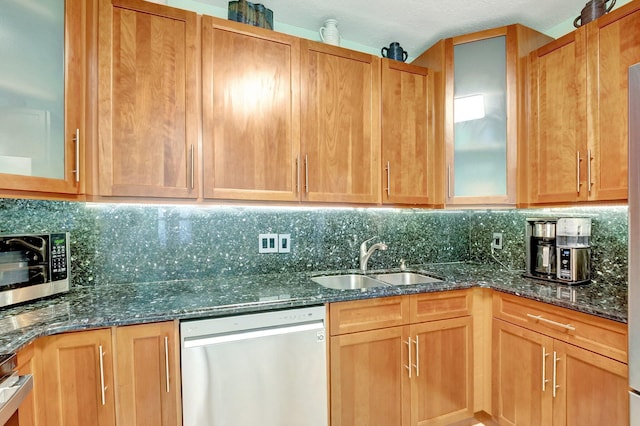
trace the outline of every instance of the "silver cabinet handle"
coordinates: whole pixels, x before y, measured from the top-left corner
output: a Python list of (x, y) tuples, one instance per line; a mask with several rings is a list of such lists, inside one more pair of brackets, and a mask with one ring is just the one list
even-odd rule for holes
[(546, 384), (548, 381), (546, 378), (546, 358), (548, 355), (544, 346), (542, 348), (542, 391), (545, 392), (546, 390)]
[(296, 193), (300, 193), (300, 155), (296, 156)]
[(580, 192), (581, 187), (580, 176), (580, 163), (582, 160), (580, 156), (580, 152), (578, 150), (577, 153), (577, 187), (576, 187), (578, 195)]
[(414, 366), (416, 370), (416, 377), (419, 377), (419, 337), (420, 336), (416, 335), (415, 343), (416, 349), (416, 361), (414, 365)]
[(412, 341), (410, 336), (406, 342), (404, 342), (408, 347), (408, 365), (403, 366), (408, 369), (408, 377), (411, 378), (412, 376), (412, 364), (413, 366), (412, 359), (411, 343)]
[(587, 154), (587, 158), (588, 162), (587, 163), (587, 174), (588, 192), (590, 195), (592, 186), (591, 175), (591, 162), (593, 158), (591, 155), (591, 149), (588, 149)]
[(557, 362), (561, 359), (557, 357), (557, 353), (555, 350), (553, 353), (554, 360), (553, 369), (553, 397), (555, 398), (557, 394), (557, 389), (561, 386), (557, 385)]
[(305, 155), (305, 192), (308, 193), (309, 193), (309, 182), (308, 163), (308, 155)]
[(448, 198), (452, 198), (451, 183), (451, 166), (449, 163), (447, 166), (447, 190)]
[(79, 128), (77, 128), (74, 135), (73, 139), (75, 146), (75, 169), (72, 171), (75, 175), (75, 180), (77, 183), (80, 182), (80, 132)]
[(558, 322), (548, 319), (545, 318), (540, 315), (527, 314), (528, 317), (534, 319), (554, 325), (571, 331), (575, 331), (575, 327), (569, 324), (566, 324)]
[(386, 190), (388, 198), (390, 195), (390, 163), (388, 160), (387, 162), (386, 170), (387, 174), (387, 186)]
[(169, 361), (169, 352), (168, 337), (166, 336), (164, 337), (165, 357), (165, 362), (166, 384), (166, 393), (170, 393), (170, 382)]
[(105, 390), (106, 390), (104, 378), (104, 356), (103, 347), (101, 344), (99, 347), (99, 362), (100, 370), (101, 392), (101, 401), (103, 406), (107, 404), (106, 403)]
[(190, 174), (190, 183), (191, 189), (195, 189), (195, 172), (194, 168), (195, 160), (195, 149), (193, 143), (190, 148), (190, 169), (191, 173)]

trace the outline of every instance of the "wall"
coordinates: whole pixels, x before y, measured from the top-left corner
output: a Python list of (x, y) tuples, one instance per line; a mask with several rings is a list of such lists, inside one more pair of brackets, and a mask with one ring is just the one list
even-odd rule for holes
[[(98, 285), (196, 278), (214, 275), (230, 275), (298, 271), (332, 270), (358, 267), (358, 248), (362, 241), (376, 235), (389, 246), (389, 251), (374, 253), (369, 264), (373, 268), (397, 267), (402, 258), (410, 264), (459, 261), (496, 262), (490, 253), (492, 232), (504, 232), (504, 250), (495, 252), (495, 259), (511, 269), (524, 269), (524, 231), (526, 218), (560, 214), (589, 215), (593, 220), (593, 250), (594, 276), (618, 277), (620, 283), (626, 283), (627, 267), (627, 207), (615, 207), (531, 210), (447, 210), (356, 208), (187, 206), (83, 203), (13, 199), (0, 199), (0, 233), (31, 233), (63, 230), (71, 233), (71, 267), (74, 285)], [(293, 250), (288, 254), (258, 254), (258, 233), (291, 233)]]

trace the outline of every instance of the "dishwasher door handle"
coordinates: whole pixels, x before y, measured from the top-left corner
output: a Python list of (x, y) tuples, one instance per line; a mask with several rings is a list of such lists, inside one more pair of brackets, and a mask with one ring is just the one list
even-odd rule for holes
[(318, 333), (317, 337), (319, 342), (324, 341), (324, 321), (314, 321), (316, 322), (303, 323), (259, 329), (255, 329), (222, 334), (184, 338), (183, 348), (192, 348), (226, 343), (272, 336), (301, 332), (315, 330), (322, 330), (322, 333)]

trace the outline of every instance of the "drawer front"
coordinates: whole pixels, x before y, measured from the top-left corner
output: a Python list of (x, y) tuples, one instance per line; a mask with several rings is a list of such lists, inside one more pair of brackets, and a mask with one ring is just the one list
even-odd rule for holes
[(580, 347), (584, 348), (625, 363), (627, 362), (627, 325), (618, 322), (523, 298), (516, 296), (495, 292), (493, 296), (493, 316)]
[(472, 290), (456, 290), (454, 291), (448, 291), (410, 295), (410, 301), (411, 323), (423, 322), (471, 315), (473, 296)]
[(408, 324), (409, 318), (409, 297), (395, 296), (393, 297), (388, 297), (342, 302), (331, 303), (329, 308), (330, 322), (330, 335), (336, 335), (395, 326)]

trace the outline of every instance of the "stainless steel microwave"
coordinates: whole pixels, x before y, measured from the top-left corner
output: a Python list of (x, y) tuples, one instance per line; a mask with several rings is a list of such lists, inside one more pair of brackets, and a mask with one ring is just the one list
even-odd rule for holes
[(0, 307), (13, 305), (65, 292), (70, 289), (69, 252), (69, 233), (52, 233), (46, 234), (0, 235)]

